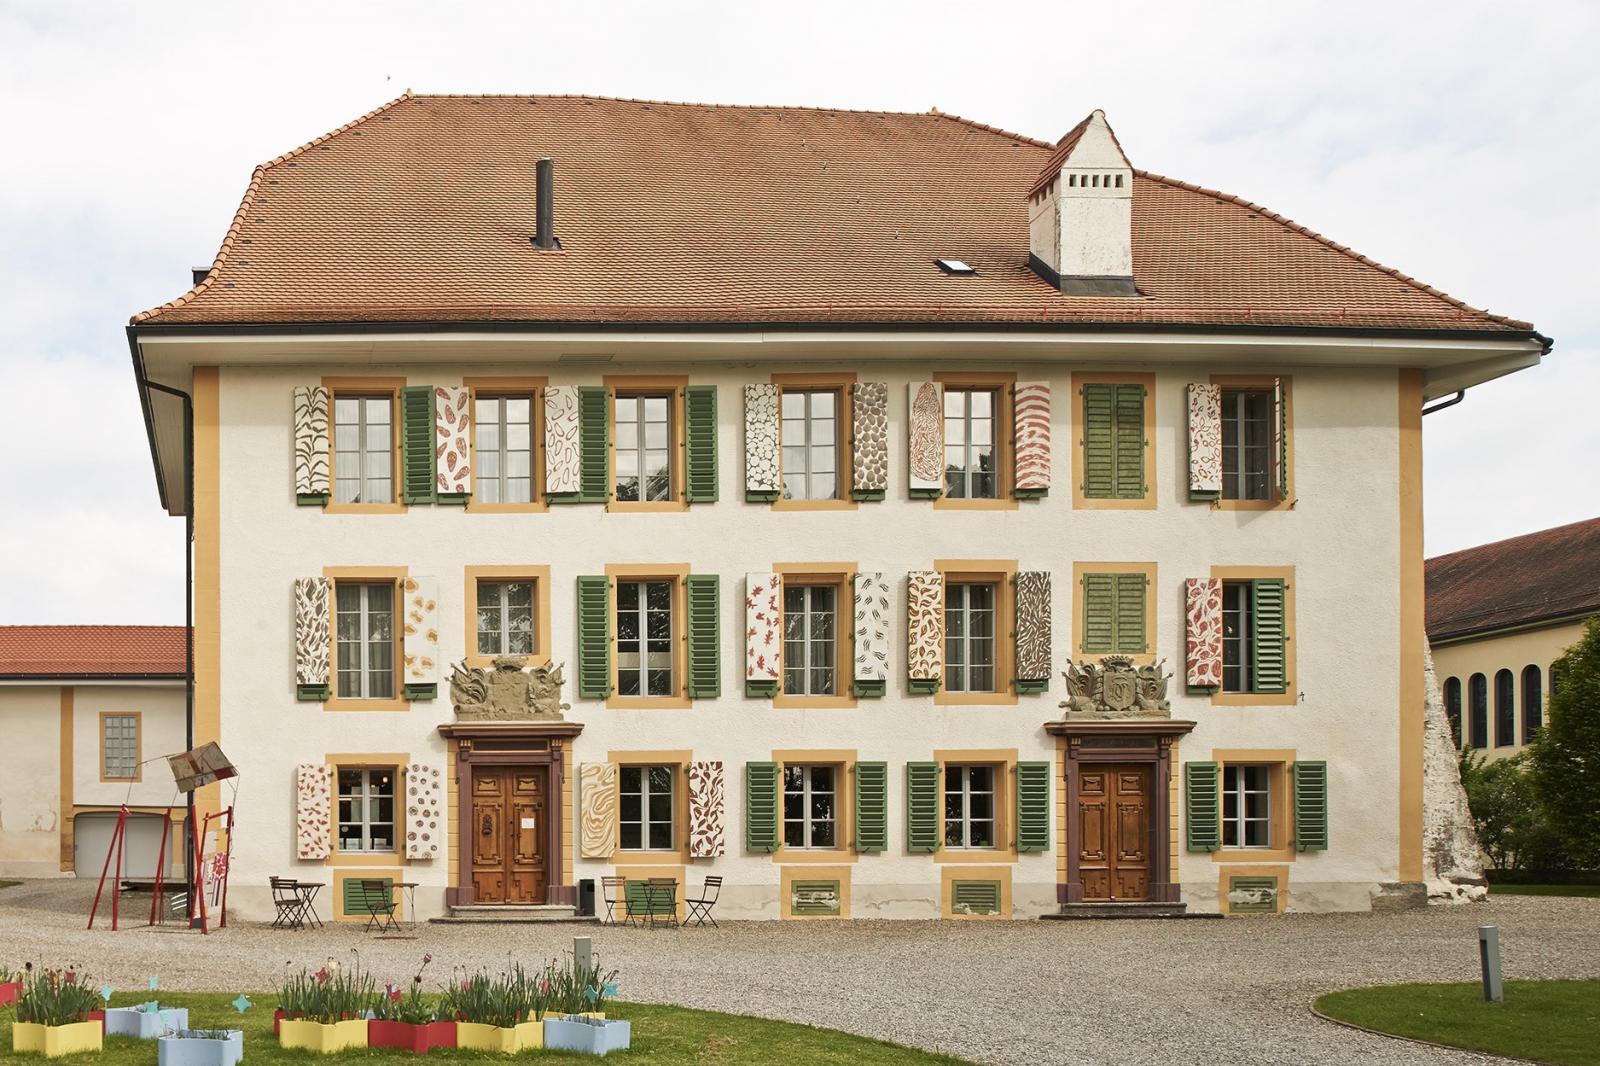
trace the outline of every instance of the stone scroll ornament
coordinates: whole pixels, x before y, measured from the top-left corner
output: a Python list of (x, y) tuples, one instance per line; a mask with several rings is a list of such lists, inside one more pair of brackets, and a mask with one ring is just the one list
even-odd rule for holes
[(782, 577), (774, 572), (753, 572), (746, 575), (746, 635), (747, 641), (746, 680), (762, 682), (777, 681), (780, 677), (782, 658)]
[(616, 849), (618, 832), (618, 768), (614, 763), (584, 763), (579, 767), (580, 813), (580, 852), (582, 857), (609, 859)]
[(855, 679), (859, 681), (878, 682), (887, 680), (889, 656), (890, 588), (886, 576), (880, 572), (863, 572), (855, 575), (853, 591), (854, 595)]
[(1222, 439), (1221, 386), (1191, 382), (1188, 386), (1189, 489), (1191, 499), (1207, 500), (1220, 498), (1222, 489)]
[(443, 811), (444, 786), (442, 771), (437, 767), (413, 762), (406, 769), (406, 832), (405, 855), (408, 860), (430, 860), (438, 857), (445, 823)]
[(887, 398), (888, 388), (884, 382), (857, 382), (852, 387), (852, 488), (855, 493), (871, 496), (886, 492), (888, 485)]
[(470, 443), (471, 433), (471, 390), (465, 387), (435, 387), (436, 463), (436, 490), (441, 495), (467, 496), (471, 491)]
[(909, 385), (909, 466), (910, 490), (917, 495), (937, 495), (943, 492), (944, 481), (943, 428), (943, 386), (936, 382), (914, 382)]
[(577, 386), (552, 386), (544, 390), (545, 449), (546, 477), (545, 491), (550, 494), (578, 493), (581, 488), (581, 445), (579, 403), (579, 392)]
[(1222, 626), (1222, 581), (1214, 578), (1196, 579), (1185, 581), (1186, 649), (1186, 683), (1188, 687), (1198, 689), (1217, 689), (1222, 685), (1223, 637)]
[(744, 385), (746, 493), (759, 496), (774, 496), (781, 492), (779, 457), (779, 391), (777, 385), (756, 383)]
[(712, 858), (724, 855), (724, 780), (723, 763), (719, 761), (697, 761), (690, 764), (688, 770), (689, 800), (689, 853), (692, 858)]
[(437, 581), (433, 577), (406, 577), (402, 583), (404, 601), (403, 636), (405, 680), (406, 685), (437, 685), (440, 674), (438, 646), (439, 642)]
[(1017, 679), (1023, 681), (1048, 680), (1051, 670), (1052, 619), (1051, 610), (1051, 574), (1040, 571), (1022, 571), (1017, 574), (1015, 588), (1016, 648), (1015, 666)]
[(295, 491), (298, 496), (328, 496), (330, 490), (329, 390), (321, 386), (296, 386), (293, 391), (293, 441), (295, 464)]
[(329, 602), (331, 581), (325, 577), (297, 578), (294, 583), (295, 639), (296, 657), (295, 670), (296, 684), (300, 686), (325, 686), (329, 684), (330, 611)]
[(943, 575), (936, 571), (913, 571), (908, 574), (908, 677), (914, 680), (937, 681), (942, 679), (944, 634), (944, 598)]
[(1025, 382), (1016, 384), (1014, 395), (1015, 471), (1015, 489), (1026, 494), (1047, 492), (1051, 483), (1051, 398), (1048, 382)]
[(303, 860), (327, 859), (331, 850), (331, 792), (332, 768), (326, 764), (307, 763), (297, 766), (297, 858)]

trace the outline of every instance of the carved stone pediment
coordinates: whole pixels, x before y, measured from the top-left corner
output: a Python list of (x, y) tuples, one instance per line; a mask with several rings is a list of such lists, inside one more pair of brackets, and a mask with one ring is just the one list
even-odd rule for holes
[(561, 721), (570, 704), (561, 702), (561, 691), (564, 683), (563, 664), (526, 668), (526, 656), (507, 656), (495, 657), (491, 668), (471, 667), (464, 662), (454, 665), (450, 683), (451, 698), (458, 721), (523, 721), (528, 720)]
[(1164, 670), (1165, 660), (1137, 667), (1130, 656), (1103, 656), (1098, 663), (1069, 663), (1064, 674), (1068, 698), (1060, 703), (1066, 720), (1144, 718), (1170, 718), (1170, 703), (1167, 697), (1168, 683), (1172, 675)]

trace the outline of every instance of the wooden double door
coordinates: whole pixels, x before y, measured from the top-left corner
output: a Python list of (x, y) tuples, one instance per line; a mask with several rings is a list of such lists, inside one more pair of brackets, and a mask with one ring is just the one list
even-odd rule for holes
[(477, 904), (543, 904), (547, 902), (548, 870), (547, 842), (549, 834), (546, 822), (549, 770), (547, 766), (475, 766), (472, 777), (472, 879)]
[(1125, 902), (1150, 900), (1151, 869), (1151, 789), (1154, 767), (1148, 764), (1107, 764), (1083, 763), (1078, 770), (1077, 813), (1079, 828), (1079, 873), (1085, 902)]

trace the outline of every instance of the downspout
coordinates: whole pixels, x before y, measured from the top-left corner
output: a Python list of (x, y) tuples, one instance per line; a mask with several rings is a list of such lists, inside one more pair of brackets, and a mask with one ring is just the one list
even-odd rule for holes
[(1463, 389), (1456, 392), (1453, 397), (1430, 406), (1425, 406), (1421, 412), (1424, 416), (1456, 405), (1460, 403), (1464, 400), (1467, 390)]

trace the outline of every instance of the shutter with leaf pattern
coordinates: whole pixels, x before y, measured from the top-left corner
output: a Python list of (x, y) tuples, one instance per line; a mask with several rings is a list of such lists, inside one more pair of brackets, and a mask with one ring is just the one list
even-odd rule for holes
[(781, 675), (782, 653), (782, 577), (774, 572), (753, 572), (746, 575), (745, 619), (746, 653), (745, 690), (747, 697), (769, 697), (777, 694)]
[(435, 389), (434, 401), (436, 438), (435, 442), (436, 492), (439, 503), (463, 504), (469, 499), (472, 488), (470, 459), (471, 455), (472, 393), (469, 388), (440, 386)]
[(696, 761), (690, 763), (688, 770), (689, 800), (689, 853), (692, 858), (714, 858), (724, 854), (724, 784), (723, 763), (719, 761)]
[(1187, 387), (1189, 475), (1189, 498), (1198, 502), (1220, 499), (1222, 489), (1222, 401), (1220, 385), (1192, 383)]
[(330, 466), (329, 389), (319, 386), (296, 386), (293, 391), (293, 444), (295, 467), (295, 490), (297, 504), (319, 506), (329, 502), (331, 489)]
[(860, 697), (880, 697), (886, 693), (889, 657), (890, 588), (886, 575), (880, 572), (860, 572), (853, 577), (854, 623), (854, 694)]
[(909, 441), (909, 487), (912, 498), (934, 498), (940, 496), (944, 490), (943, 403), (943, 387), (939, 382), (910, 382), (908, 431)]
[(439, 655), (439, 633), (437, 580), (424, 576), (408, 577), (402, 582), (403, 604), (403, 629), (404, 697), (409, 700), (430, 700), (436, 697), (440, 672)]
[(332, 769), (327, 763), (304, 763), (297, 767), (296, 817), (297, 833), (297, 858), (303, 860), (320, 860), (328, 858), (331, 851), (332, 825)]
[(331, 582), (327, 577), (297, 578), (294, 583), (295, 667), (297, 699), (307, 701), (323, 701), (330, 697), (330, 608)]
[(927, 693), (937, 691), (943, 675), (944, 629), (944, 576), (936, 571), (913, 571), (908, 574), (907, 588), (908, 638), (908, 664), (907, 673), (910, 690), (915, 693)]
[(549, 497), (575, 495), (581, 490), (581, 440), (578, 389), (574, 385), (550, 386), (544, 390), (544, 412), (545, 492)]
[(1189, 579), (1185, 582), (1186, 648), (1186, 684), (1191, 690), (1216, 690), (1222, 685), (1222, 580), (1213, 578)]

